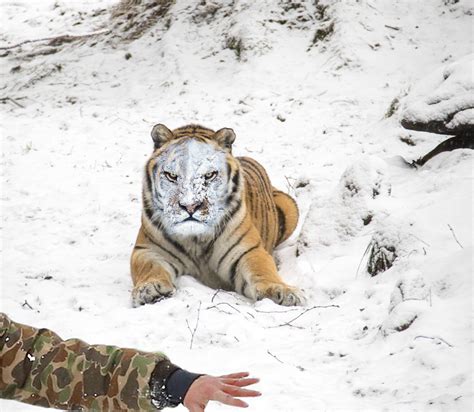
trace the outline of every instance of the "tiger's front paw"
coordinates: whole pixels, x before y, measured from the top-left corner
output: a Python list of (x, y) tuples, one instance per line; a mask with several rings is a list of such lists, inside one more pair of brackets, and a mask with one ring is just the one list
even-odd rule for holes
[(303, 305), (305, 301), (304, 297), (302, 293), (299, 289), (283, 284), (266, 284), (257, 287), (257, 300), (260, 300), (264, 298), (268, 298), (280, 305), (285, 306), (296, 306)]
[(165, 285), (159, 282), (150, 282), (135, 286), (132, 292), (132, 303), (133, 307), (137, 307), (146, 304), (152, 304), (157, 302), (165, 298), (170, 297), (176, 289), (172, 286)]

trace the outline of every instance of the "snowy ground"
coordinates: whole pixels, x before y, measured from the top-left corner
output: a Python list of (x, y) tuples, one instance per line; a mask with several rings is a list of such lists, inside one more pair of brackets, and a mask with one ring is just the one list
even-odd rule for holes
[[(399, 126), (399, 113), (386, 117), (393, 99), (402, 99), (412, 85), (429, 73), (472, 52), (472, 9), (468, 2), (433, 0), (426, 2), (401, 1), (319, 2), (329, 8), (316, 10), (312, 1), (288, 2), (242, 0), (206, 2), (176, 0), (162, 21), (138, 40), (125, 42), (106, 34), (97, 44), (66, 44), (55, 53), (25, 57), (43, 50), (45, 43), (30, 43), (7, 54), (1, 49), (0, 86), (2, 102), (2, 262), (0, 310), (21, 322), (51, 328), (64, 337), (79, 337), (91, 343), (108, 343), (166, 352), (174, 362), (190, 370), (218, 374), (246, 369), (262, 379), (258, 387), (265, 396), (250, 401), (252, 411), (387, 410), (471, 410), (472, 402), (472, 151), (460, 150), (439, 155), (418, 170), (407, 167), (399, 155), (410, 161), (427, 153), (445, 137), (406, 131)], [(150, 129), (158, 121), (172, 128), (194, 121), (213, 128), (232, 127), (237, 135), (234, 154), (253, 156), (264, 164), (276, 186), (296, 192), (303, 218), (299, 233), (276, 252), (283, 278), (305, 290), (307, 301), (305, 308), (284, 308), (267, 301), (253, 303), (235, 294), (210, 290), (191, 278), (180, 278), (176, 296), (156, 304), (133, 309), (130, 304), (129, 257), (139, 225), (142, 167), (152, 148)], [(34, 39), (68, 33), (82, 34), (110, 27), (107, 9), (115, 1), (0, 1), (0, 47)], [(398, 256), (391, 269), (372, 278), (366, 273), (367, 246), (375, 240), (395, 247)], [(34, 410), (38, 408), (2, 401), (1, 411)], [(332, 34), (313, 45), (316, 30), (333, 25)], [(208, 411), (231, 410), (214, 403)], [(192, 343), (187, 324), (196, 329)]]

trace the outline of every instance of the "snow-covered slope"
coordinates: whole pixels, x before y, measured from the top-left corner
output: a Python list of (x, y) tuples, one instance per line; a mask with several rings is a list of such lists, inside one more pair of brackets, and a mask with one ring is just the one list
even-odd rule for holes
[[(250, 411), (379, 410), (470, 410), (472, 402), (472, 151), (462, 150), (441, 154), (417, 170), (408, 167), (398, 155), (412, 161), (430, 150), (445, 137), (407, 131), (400, 127), (397, 106), (414, 84), (428, 73), (472, 53), (472, 9), (468, 1), (379, 1), (343, 2), (221, 0), (200, 2), (178, 0), (162, 11), (154, 25), (140, 36), (122, 27), (120, 13), (109, 19), (112, 0), (74, 2), (48, 1), (2, 1), (0, 47), (34, 39), (65, 34), (103, 33), (83, 41), (56, 46), (37, 41), (12, 50), (1, 50), (2, 146), (2, 240), (1, 309), (18, 321), (52, 328), (64, 337), (79, 337), (92, 343), (110, 343), (166, 352), (176, 363), (191, 370), (217, 374), (246, 368), (263, 380), (258, 386), (265, 396), (251, 401)], [(177, 295), (158, 304), (131, 309), (128, 259), (139, 226), (142, 167), (152, 148), (150, 129), (158, 121), (172, 128), (194, 121), (213, 128), (232, 127), (237, 135), (234, 154), (252, 156), (265, 165), (275, 185), (296, 194), (303, 216), (297, 234), (276, 252), (283, 278), (305, 290), (307, 303), (305, 308), (282, 308), (269, 301), (253, 303), (235, 294), (208, 289), (191, 278), (180, 278)], [(373, 278), (366, 272), (367, 260), (382, 248), (395, 259), (391, 268)], [(31, 410), (37, 408), (2, 401), (1, 410)], [(231, 410), (214, 403), (209, 411)], [(192, 342), (187, 324), (197, 327)]]

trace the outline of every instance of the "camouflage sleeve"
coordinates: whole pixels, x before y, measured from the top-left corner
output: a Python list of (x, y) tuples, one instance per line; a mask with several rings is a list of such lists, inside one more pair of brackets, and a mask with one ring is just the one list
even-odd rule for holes
[(63, 340), (52, 331), (45, 329), (38, 329), (11, 321), (6, 315), (0, 313), (0, 363), (1, 367), (0, 388), (0, 397), (17, 400), (40, 406), (72, 410), (131, 411), (157, 411), (151, 401), (149, 382), (155, 367), (161, 371), (160, 379), (164, 382), (168, 376), (179, 369), (170, 362), (163, 353), (148, 353), (135, 350), (102, 345), (89, 345), (78, 339)]

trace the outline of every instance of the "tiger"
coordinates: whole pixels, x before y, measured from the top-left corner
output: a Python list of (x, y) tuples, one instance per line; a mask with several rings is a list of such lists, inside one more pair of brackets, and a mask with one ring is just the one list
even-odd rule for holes
[(304, 300), (303, 294), (298, 288), (287, 285), (279, 275), (272, 255), (274, 248), (289, 238), (297, 226), (299, 215), (297, 204), (291, 196), (273, 187), (265, 170), (256, 160), (248, 157), (234, 157), (231, 149), (236, 137), (232, 128), (223, 128), (217, 131), (198, 125), (192, 124), (171, 130), (161, 123), (152, 128), (151, 135), (154, 145), (153, 151), (145, 165), (142, 195), (142, 211), (141, 224), (131, 256), (131, 272), (133, 284), (132, 303), (134, 307), (157, 302), (174, 294), (176, 278), (189, 274), (211, 288), (237, 292), (253, 301), (268, 298), (280, 305), (287, 306), (303, 305)]

